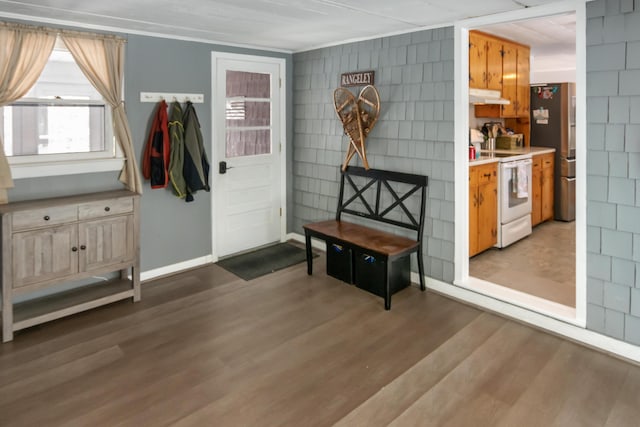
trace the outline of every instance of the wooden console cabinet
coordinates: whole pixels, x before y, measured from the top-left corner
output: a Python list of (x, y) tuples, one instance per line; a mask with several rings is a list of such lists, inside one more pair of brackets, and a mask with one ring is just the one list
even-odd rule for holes
[(469, 172), (469, 256), (471, 257), (481, 252), (494, 246), (497, 242), (497, 171), (498, 163), (492, 163), (470, 167)]
[[(139, 263), (139, 195), (122, 190), (76, 196), (18, 202), (0, 206), (2, 250), (2, 300), (3, 342), (11, 341), (15, 331), (120, 300), (130, 298), (137, 302), (141, 297)], [(117, 278), (79, 287), (69, 291), (55, 292), (56, 285), (106, 275), (117, 271)], [(27, 301), (15, 304), (15, 299), (21, 297)]]

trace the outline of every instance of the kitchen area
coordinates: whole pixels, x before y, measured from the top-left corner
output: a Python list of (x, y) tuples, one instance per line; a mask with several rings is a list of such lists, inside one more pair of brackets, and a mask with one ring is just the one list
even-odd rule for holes
[(561, 80), (557, 83), (542, 82), (532, 69), (536, 57), (532, 52), (533, 48), (512, 27), (510, 31), (469, 31), (469, 276), (562, 306), (575, 308), (575, 82)]

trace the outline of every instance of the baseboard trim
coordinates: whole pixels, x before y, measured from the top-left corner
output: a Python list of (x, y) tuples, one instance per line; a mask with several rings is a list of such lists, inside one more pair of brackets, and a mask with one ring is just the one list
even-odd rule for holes
[[(305, 236), (297, 233), (290, 233), (286, 235), (287, 240), (292, 240), (305, 244)], [(312, 248), (314, 248), (322, 251), (326, 251), (326, 246), (324, 241), (322, 240), (318, 240), (314, 238), (312, 238)]]
[(196, 258), (166, 266), (141, 272), (141, 282), (143, 282), (170, 275), (178, 273), (186, 270), (203, 266), (214, 262), (214, 258), (211, 254), (203, 257)]

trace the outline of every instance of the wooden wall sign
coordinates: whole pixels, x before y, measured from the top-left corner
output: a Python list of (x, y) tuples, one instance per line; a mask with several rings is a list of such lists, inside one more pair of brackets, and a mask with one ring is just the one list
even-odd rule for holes
[(342, 73), (340, 80), (340, 86), (343, 87), (364, 86), (369, 85), (374, 85), (374, 81), (375, 71), (360, 71), (356, 72)]

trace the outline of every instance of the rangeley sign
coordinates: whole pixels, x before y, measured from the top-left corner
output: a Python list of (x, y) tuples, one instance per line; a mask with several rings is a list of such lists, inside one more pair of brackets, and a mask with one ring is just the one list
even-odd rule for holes
[(359, 72), (354, 72), (344, 73), (341, 75), (340, 84), (343, 87), (374, 85), (374, 79), (375, 71), (361, 71)]

